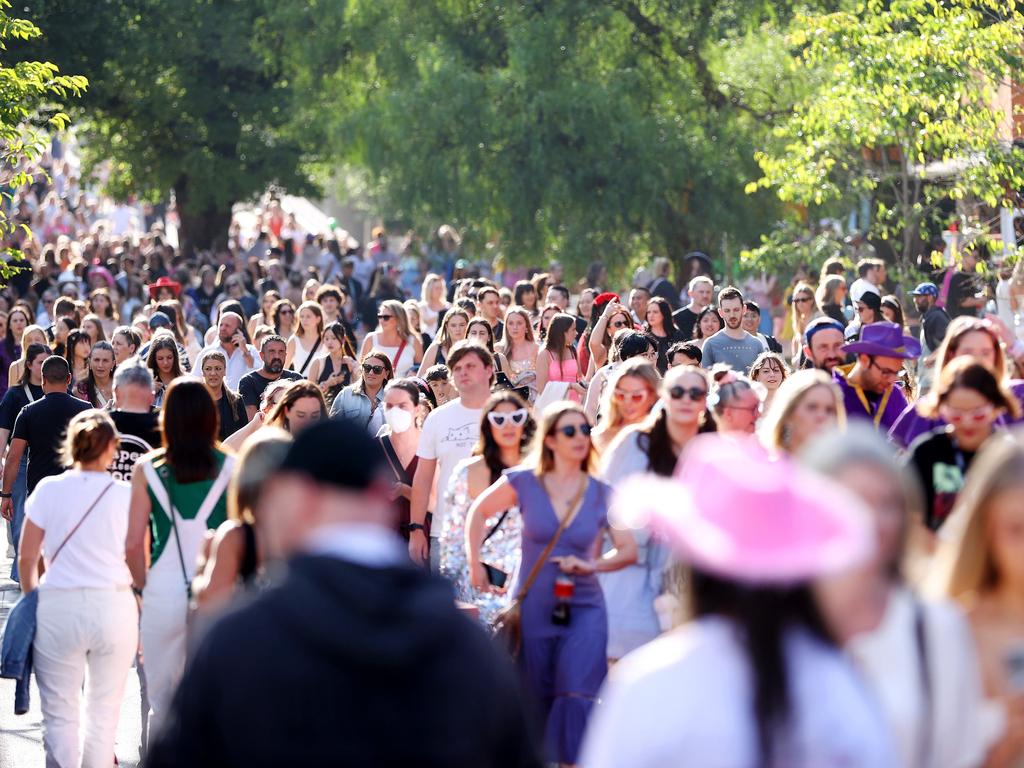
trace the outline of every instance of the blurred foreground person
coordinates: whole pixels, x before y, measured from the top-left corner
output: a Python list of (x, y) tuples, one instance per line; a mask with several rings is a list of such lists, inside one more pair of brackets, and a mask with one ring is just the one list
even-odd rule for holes
[[(361, 425), (345, 420), (329, 420), (312, 425), (297, 436), (278, 472), (264, 485), (256, 518), (271, 557), (289, 557), (287, 575), (279, 585), (215, 623), (201, 642), (178, 691), (165, 730), (154, 736), (147, 768), (323, 766), (540, 766), (519, 700), (514, 676), (479, 629), (458, 613), (446, 582), (410, 564), (404, 542), (395, 534), (383, 455)], [(345, 461), (339, 461), (337, 446), (346, 446)]]
[(691, 567), (689, 582), (693, 620), (631, 654), (614, 666), (590, 724), (581, 762), (586, 768), (676, 766), (778, 766), (810, 768), (821, 766), (895, 766), (896, 759), (886, 723), (849, 661), (842, 654), (813, 586), (825, 577), (838, 575), (869, 558), (874, 548), (868, 513), (859, 500), (833, 483), (803, 470), (784, 458), (773, 461), (753, 439), (700, 436), (691, 443), (673, 478), (634, 477), (621, 484), (612, 506), (626, 522), (651, 524)]
[(936, 592), (959, 602), (965, 608), (977, 646), (985, 701), (980, 710), (982, 735), (988, 747), (986, 766), (1019, 768), (1024, 762), (1024, 578), (1024, 449), (1018, 440), (993, 442), (979, 453), (953, 512), (944, 527), (929, 579)]
[(881, 621), (869, 632), (856, 632), (845, 644), (875, 693), (896, 740), (901, 765), (935, 768), (964, 768), (983, 764), (985, 753), (980, 731), (981, 689), (975, 647), (966, 619), (949, 600), (923, 600), (905, 580), (905, 572), (914, 573), (925, 537), (921, 529), (921, 492), (913, 474), (901, 469), (893, 450), (874, 430), (862, 422), (853, 424), (848, 434), (825, 433), (808, 442), (801, 454), (803, 463), (840, 483), (859, 496), (872, 512), (878, 545), (876, 557), (865, 565), (864, 610), (847, 609), (832, 622), (843, 636), (843, 625), (859, 615), (882, 613)]

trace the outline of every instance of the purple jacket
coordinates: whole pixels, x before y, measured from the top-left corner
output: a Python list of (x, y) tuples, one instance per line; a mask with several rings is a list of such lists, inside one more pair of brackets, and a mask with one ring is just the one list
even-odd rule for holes
[[(865, 408), (854, 387), (847, 382), (846, 375), (839, 367), (833, 371), (833, 377), (843, 393), (843, 400), (848, 419), (861, 419), (874, 423), (875, 412), (869, 413)], [(901, 387), (893, 386), (888, 397), (885, 401), (885, 407), (878, 424), (878, 429), (887, 433), (908, 406), (906, 398)]]

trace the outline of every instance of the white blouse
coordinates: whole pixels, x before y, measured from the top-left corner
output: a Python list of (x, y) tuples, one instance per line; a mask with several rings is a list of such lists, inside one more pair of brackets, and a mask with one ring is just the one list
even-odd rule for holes
[[(708, 617), (690, 623), (629, 654), (612, 669), (586, 732), (580, 764), (584, 768), (677, 768), (684, 765), (705, 768), (752, 768), (760, 764), (757, 729), (753, 714), (753, 680), (746, 655), (733, 624), (724, 618)], [(886, 768), (897, 765), (896, 751), (877, 704), (842, 653), (795, 629), (784, 640), (789, 683), (791, 738), (783, 755), (776, 755), (776, 763), (791, 768)]]

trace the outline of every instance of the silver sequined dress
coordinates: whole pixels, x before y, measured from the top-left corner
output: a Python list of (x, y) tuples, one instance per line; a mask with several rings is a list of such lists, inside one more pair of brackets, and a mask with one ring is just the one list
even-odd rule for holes
[[(510, 603), (511, 594), (480, 593), (470, 585), (465, 546), (465, 523), (468, 510), (474, 500), (469, 496), (468, 481), (468, 467), (476, 457), (458, 463), (449, 481), (446, 500), (447, 513), (440, 540), (440, 569), (442, 574), (452, 581), (457, 599), (478, 606), (480, 621), (489, 626), (496, 614)], [(507, 573), (509, 577), (506, 584), (513, 584), (520, 564), (522, 524), (518, 507), (512, 507), (501, 526), (481, 547), (481, 560)], [(499, 513), (486, 520), (485, 530), (490, 531), (501, 517)]]

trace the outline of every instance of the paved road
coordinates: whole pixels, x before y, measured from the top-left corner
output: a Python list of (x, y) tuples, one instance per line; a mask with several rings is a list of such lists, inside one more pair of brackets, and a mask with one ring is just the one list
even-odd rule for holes
[[(0, 768), (44, 768), (45, 760), (42, 745), (42, 726), (38, 690), (33, 679), (31, 691), (31, 708), (28, 714), (17, 716), (13, 714), (15, 681), (0, 679)], [(138, 677), (134, 669), (129, 673), (122, 707), (115, 748), (120, 765), (129, 768), (137, 768), (139, 761), (140, 723), (140, 698)], [(0, 609), (0, 627), (5, 620), (7, 613), (21, 594), (18, 585), (8, 578), (12, 562), (8, 555), (7, 525), (0, 525)]]

